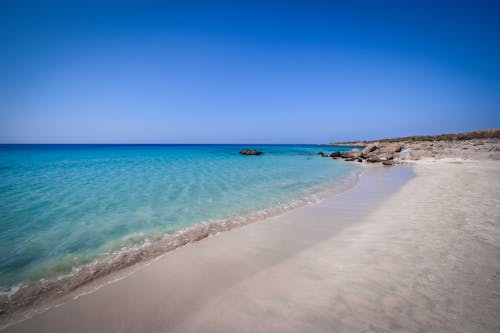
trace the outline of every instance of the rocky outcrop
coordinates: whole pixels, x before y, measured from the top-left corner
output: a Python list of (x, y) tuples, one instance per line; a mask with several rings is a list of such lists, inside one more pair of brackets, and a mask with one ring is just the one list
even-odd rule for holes
[(381, 162), (382, 160), (377, 156), (373, 156), (369, 158), (368, 157), (367, 162), (374, 163)]
[(342, 153), (341, 152), (341, 157), (346, 158), (353, 158), (357, 159), (357, 158), (361, 157), (362, 154), (360, 150), (356, 148), (349, 151)]
[(254, 149), (244, 148), (239, 153), (243, 155), (260, 155), (263, 153)]
[(447, 136), (429, 137), (429, 140), (424, 140), (425, 137), (419, 137), (415, 140), (406, 138), (401, 140), (393, 139), (370, 142), (361, 142), (356, 144), (365, 148), (360, 149), (356, 148), (346, 152), (336, 152), (329, 154), (322, 154), (326, 157), (330, 157), (335, 159), (340, 157), (347, 161), (360, 161), (363, 163), (382, 163), (389, 166), (416, 160), (427, 159), (458, 158), (467, 159), (492, 160), (496, 160), (500, 159), (500, 137), (497, 137), (500, 132), (500, 130), (493, 130), (489, 131), (484, 131), (472, 132), (466, 135), (459, 134), (450, 136), (453, 140), (446, 140)]
[(355, 148), (346, 152), (335, 152), (328, 155), (322, 152), (318, 153), (322, 156), (334, 158), (342, 157), (345, 161), (353, 161), (373, 163), (378, 163), (382, 162), (385, 165), (390, 166), (395, 165), (408, 160), (418, 160), (422, 158), (433, 158), (434, 154), (429, 148), (421, 144), (419, 146), (403, 150), (404, 146), (399, 143), (391, 143), (389, 142), (385, 143), (375, 142), (369, 144), (362, 150)]
[(370, 153), (374, 151), (378, 148), (378, 143), (373, 143), (368, 145), (363, 149), (362, 154), (363, 156), (367, 156)]
[(402, 147), (400, 144), (395, 143), (393, 144), (389, 144), (384, 147), (384, 151), (389, 154), (392, 154), (397, 153), (401, 151)]

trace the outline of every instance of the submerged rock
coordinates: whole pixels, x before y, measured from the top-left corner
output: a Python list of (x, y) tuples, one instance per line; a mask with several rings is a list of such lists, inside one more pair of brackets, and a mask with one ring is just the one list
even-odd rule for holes
[(260, 155), (263, 153), (254, 149), (245, 148), (243, 149), (239, 152), (239, 153), (243, 155)]
[(341, 155), (342, 155), (340, 151), (336, 151), (332, 153), (331, 152), (330, 157), (335, 158), (341, 157)]

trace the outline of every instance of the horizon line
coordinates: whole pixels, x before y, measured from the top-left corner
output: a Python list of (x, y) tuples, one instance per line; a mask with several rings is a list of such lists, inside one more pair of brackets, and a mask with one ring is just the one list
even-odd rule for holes
[(326, 145), (329, 143), (31, 143), (27, 142), (27, 143), (22, 142), (12, 143), (4, 143), (0, 142), (0, 145)]

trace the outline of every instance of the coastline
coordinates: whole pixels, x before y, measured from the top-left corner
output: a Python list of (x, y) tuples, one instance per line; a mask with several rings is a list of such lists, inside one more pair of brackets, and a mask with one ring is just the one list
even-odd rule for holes
[(146, 242), (138, 246), (123, 249), (110, 255), (103, 260), (97, 260), (87, 265), (75, 268), (71, 273), (37, 283), (25, 284), (9, 292), (0, 295), (0, 329), (11, 325), (11, 324), (47, 310), (60, 305), (72, 299), (94, 291), (108, 284), (121, 279), (141, 268), (150, 264), (167, 253), (187, 245), (252, 223), (261, 222), (271, 218), (285, 214), (290, 211), (317, 204), (321, 202), (332, 198), (355, 187), (367, 166), (356, 165), (352, 172), (343, 178), (335, 180), (328, 186), (319, 186), (310, 189), (311, 193), (304, 197), (245, 215), (219, 220), (202, 222), (180, 230), (172, 234), (167, 234), (151, 242)]
[(0, 263), (0, 314), (4, 312), (4, 295), (10, 295), (21, 286), (59, 279), (99, 260), (103, 261), (119, 252), (153, 242), (199, 223), (238, 219), (262, 211), (265, 215), (268, 210), (286, 210), (287, 205), (296, 206), (299, 201), (331, 187), (354, 169), (346, 163), (333, 163), (316, 156), (317, 148), (311, 145), (261, 145), (266, 150), (264, 156), (250, 158), (238, 154), (238, 145), (43, 145), (5, 145), (0, 154), (2, 189), (0, 195), (1, 245), (2, 259)]
[[(249, 228), (253, 229), (268, 225), (269, 222), (275, 224), (274, 220), (285, 221), (291, 216), (298, 214), (303, 216), (312, 214), (323, 206), (338, 201), (339, 209), (344, 209), (345, 204), (349, 203), (356, 206), (360, 214), (364, 212), (368, 206), (372, 207), (384, 197), (380, 191), (381, 189), (375, 190), (374, 184), (384, 180), (387, 184), (386, 191), (393, 191), (404, 181), (411, 176), (410, 167), (393, 168), (392, 170), (366, 166), (359, 169), (365, 171), (358, 175), (358, 181), (337, 191), (336, 195), (328, 197), (314, 204), (301, 206), (278, 215), (267, 217), (245, 227), (234, 229), (229, 232), (210, 234), (211, 237), (199, 237), (205, 234), (199, 226), (194, 228), (195, 232), (188, 234), (189, 240), (194, 241), (207, 238), (200, 242), (195, 242), (187, 246), (183, 246), (155, 257), (139, 261), (122, 269), (113, 271), (109, 274), (88, 281), (81, 286), (63, 295), (53, 299), (49, 298), (33, 307), (29, 306), (27, 310), (15, 312), (10, 316), (4, 319), (4, 325), (8, 326), (32, 316), (36, 318), (52, 308), (65, 307), (65, 303), (70, 304), (81, 297), (93, 296), (92, 294), (111, 285), (119, 284), (150, 266), (155, 266), (167, 256), (182, 256), (179, 252), (186, 248), (197, 247), (204, 243), (217, 244), (224, 235), (244, 232)], [(354, 221), (344, 219), (339, 215), (333, 228), (335, 230)], [(365, 200), (361, 203), (355, 203), (355, 197), (366, 191), (369, 187), (374, 194), (370, 197), (364, 193)], [(302, 223), (295, 218), (293, 222), (306, 237), (308, 232)], [(319, 241), (311, 239), (300, 246), (311, 246)], [(318, 235), (313, 236), (320, 239), (326, 235), (322, 232)], [(296, 234), (293, 238), (296, 242), (300, 235)], [(329, 225), (325, 228), (329, 229), (333, 226)], [(243, 237), (234, 235), (229, 237)], [(351, 199), (345, 199), (337, 200), (346, 197)], [(318, 231), (314, 228), (313, 234)], [(401, 176), (395, 176), (400, 172)], [(360, 205), (365, 208), (359, 209)]]
[[(500, 237), (500, 181), (498, 161), (466, 160), (460, 157), (438, 159), (423, 158), (417, 161), (407, 161), (403, 166), (391, 167), (361, 163), (365, 170), (356, 186), (331, 198), (295, 209), (231, 231), (214, 235), (91, 281), (56, 300), (10, 317), (3, 324), (6, 332), (43, 331), (143, 331), (147, 330), (180, 331), (238, 331), (247, 326), (248, 330), (301, 331), (331, 331), (333, 327), (342, 331), (464, 331), (494, 331), (500, 328), (496, 314), (500, 308), (498, 274), (500, 267), (499, 249)], [(397, 175), (411, 170), (416, 174), (412, 177)]]
[(4, 1), (1, 7), (0, 104), (0, 333), (500, 333), (500, 43), (500, 1), (378, 2), (303, 1), (227, 2)]

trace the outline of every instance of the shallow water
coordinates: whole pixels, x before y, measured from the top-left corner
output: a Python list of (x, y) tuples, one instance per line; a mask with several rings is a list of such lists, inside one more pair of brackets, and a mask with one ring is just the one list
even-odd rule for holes
[(320, 157), (316, 153), (322, 151), (347, 150), (351, 148), (296, 145), (252, 145), (265, 153), (260, 156), (242, 156), (237, 153), (244, 146), (234, 145), (1, 145), (0, 150), (0, 287), (5, 291), (16, 284), (53, 278), (71, 272), (74, 268), (108, 256), (115, 252), (159, 239), (164, 235), (204, 222), (236, 218), (260, 211), (291, 207), (317, 198), (317, 194), (343, 183), (359, 169), (357, 165)]

